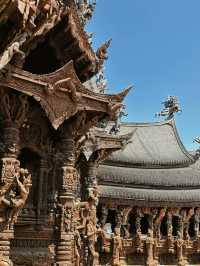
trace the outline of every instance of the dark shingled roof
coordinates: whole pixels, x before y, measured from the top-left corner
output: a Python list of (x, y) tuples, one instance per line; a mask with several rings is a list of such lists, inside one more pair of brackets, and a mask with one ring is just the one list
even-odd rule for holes
[(130, 200), (146, 205), (148, 203), (152, 204), (160, 202), (164, 203), (173, 204), (179, 203), (179, 205), (189, 205), (195, 202), (200, 204), (200, 161), (185, 149), (177, 133), (174, 120), (171, 120), (160, 123), (146, 124), (123, 124), (120, 133), (125, 134), (131, 131), (135, 130), (130, 143), (126, 146), (124, 150), (113, 153), (107, 162), (99, 167), (98, 177), (101, 199), (106, 198)]
[(99, 190), (101, 198), (107, 201), (112, 198), (114, 200), (126, 199), (128, 201), (132, 201), (135, 205), (152, 206), (156, 205), (160, 206), (160, 203), (162, 203), (162, 206), (185, 206), (183, 207), (192, 206), (196, 206), (200, 204), (200, 189), (187, 190), (181, 189), (183, 190), (175, 190), (153, 189), (140, 189), (136, 188), (118, 187), (106, 185), (100, 185)]
[(98, 179), (100, 183), (112, 182), (114, 184), (122, 184), (130, 186), (149, 187), (160, 187), (158, 188), (167, 187), (174, 187), (178, 188), (193, 187), (200, 186), (200, 170), (194, 167), (177, 168), (165, 169), (146, 169), (121, 167), (102, 165), (98, 171)]
[(195, 161), (194, 160), (193, 156), (185, 149), (179, 137), (176, 129), (174, 119), (166, 121), (157, 123), (135, 123), (123, 124), (121, 125), (120, 134), (126, 134), (132, 131), (135, 131), (131, 139), (131, 143), (127, 145), (123, 151), (117, 151), (110, 157), (110, 161), (114, 162), (115, 164), (130, 165), (135, 166), (139, 165), (150, 166), (177, 166), (188, 165)]

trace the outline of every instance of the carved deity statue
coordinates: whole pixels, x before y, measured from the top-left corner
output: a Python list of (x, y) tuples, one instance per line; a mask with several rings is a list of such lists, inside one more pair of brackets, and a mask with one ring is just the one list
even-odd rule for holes
[(97, 239), (97, 235), (96, 220), (96, 216), (95, 219), (91, 216), (89, 216), (87, 220), (86, 228), (86, 232), (88, 247), (88, 252), (89, 252), (88, 256), (88, 260), (87, 265), (89, 266), (93, 266), (98, 265), (99, 256), (95, 249), (95, 247)]
[(99, 196), (98, 187), (96, 181), (94, 181), (93, 184), (93, 186), (88, 188), (88, 194), (89, 202), (91, 206), (91, 207), (95, 207), (96, 208), (98, 204), (99, 200), (98, 198)]
[(120, 253), (122, 249), (122, 242), (120, 234), (120, 227), (115, 227), (113, 239), (113, 248), (112, 261), (112, 265), (115, 266), (119, 266), (121, 265), (120, 260)]
[[(97, 236), (98, 234), (102, 234), (103, 235), (102, 229), (98, 229), (97, 227), (96, 216), (96, 201), (97, 197), (96, 190), (95, 186), (93, 191), (91, 187), (91, 189), (89, 195), (88, 201), (82, 202), (80, 200), (76, 200), (74, 209), (75, 229), (75, 265), (80, 265), (82, 258), (83, 260), (81, 252), (85, 242), (85, 244), (88, 250), (88, 254), (85, 258), (86, 262), (88, 266), (93, 266), (98, 265), (99, 257), (98, 251), (97, 253), (95, 249), (95, 248), (97, 240)], [(85, 238), (83, 242), (81, 241)]]

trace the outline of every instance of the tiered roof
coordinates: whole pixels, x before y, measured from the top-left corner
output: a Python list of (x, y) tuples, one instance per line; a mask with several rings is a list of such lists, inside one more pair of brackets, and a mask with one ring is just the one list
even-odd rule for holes
[(134, 131), (131, 141), (123, 151), (118, 151), (114, 153), (105, 164), (100, 167), (98, 175), (100, 187), (100, 191), (102, 199), (109, 199), (107, 198), (130, 200), (136, 204), (149, 205), (147, 204), (156, 205), (161, 203), (169, 205), (170, 204), (174, 205), (178, 204), (191, 205), (195, 202), (200, 202), (200, 164), (198, 159), (186, 150), (181, 141), (176, 129), (174, 119), (159, 123), (148, 123), (150, 124), (138, 123), (122, 124), (120, 132), (124, 134), (128, 132)]

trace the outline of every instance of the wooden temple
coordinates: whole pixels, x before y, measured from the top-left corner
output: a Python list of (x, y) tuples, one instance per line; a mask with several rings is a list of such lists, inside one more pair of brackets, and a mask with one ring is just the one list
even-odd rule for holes
[[(84, 28), (87, 22), (91, 18), (97, 1), (77, 0), (0, 0), (0, 226), (0, 266), (57, 266), (150, 265), (188, 265), (199, 264), (200, 247), (199, 228), (199, 167), (198, 154), (190, 154), (183, 146), (176, 131), (174, 120), (156, 124), (124, 124), (119, 128), (119, 120), (124, 108), (123, 101), (131, 88), (127, 88), (116, 94), (105, 94), (105, 80), (103, 74), (103, 66), (111, 40), (106, 41), (96, 52), (92, 47), (92, 35), (87, 33)], [(108, 131), (108, 125), (111, 121), (113, 127)]]

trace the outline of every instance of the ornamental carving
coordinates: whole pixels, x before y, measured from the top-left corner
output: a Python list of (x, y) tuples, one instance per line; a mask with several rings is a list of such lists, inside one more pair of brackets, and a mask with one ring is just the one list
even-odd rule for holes
[(18, 216), (21, 210), (24, 206), (28, 197), (30, 188), (32, 184), (31, 181), (31, 177), (27, 169), (19, 168), (21, 169), (17, 172), (14, 173), (16, 174), (12, 176), (12, 183), (11, 180), (11, 175), (9, 179), (10, 180), (5, 180), (2, 184), (0, 190), (1, 195), (0, 198), (1, 211), (0, 214), (0, 223), (1, 229), (11, 228), (17, 221)]
[(78, 180), (77, 179), (78, 177), (76, 169), (72, 166), (65, 166), (67, 167), (62, 167), (63, 175), (62, 173), (63, 179), (63, 183), (62, 185), (63, 189), (70, 191), (74, 191), (76, 189), (76, 185)]
[(1, 161), (1, 183), (4, 184), (11, 184), (13, 181), (13, 177), (17, 176), (19, 172), (20, 168), (20, 162), (14, 158), (2, 158)]

